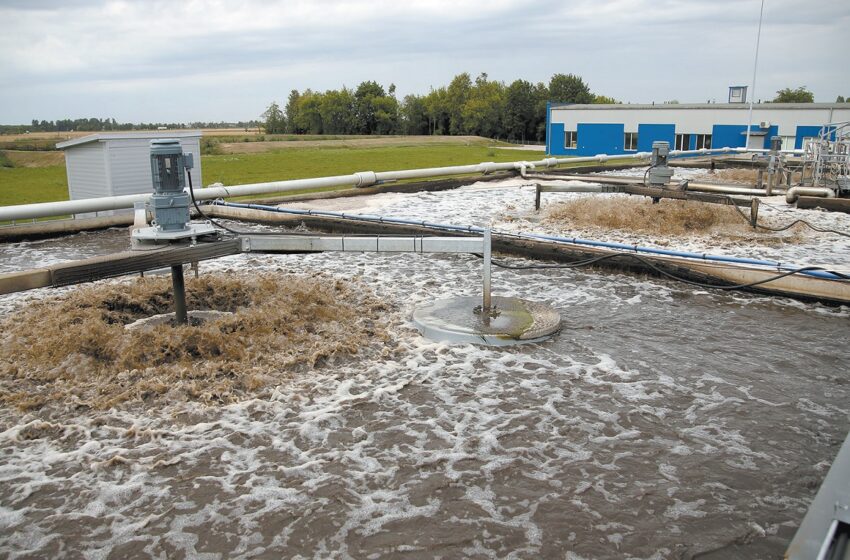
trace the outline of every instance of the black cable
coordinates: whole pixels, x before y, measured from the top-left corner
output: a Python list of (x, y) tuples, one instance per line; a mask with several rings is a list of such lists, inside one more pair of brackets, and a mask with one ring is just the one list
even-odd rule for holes
[(224, 230), (237, 235), (245, 235), (247, 233), (234, 230), (226, 226), (206, 215), (201, 209), (196, 200), (194, 192), (191, 172), (188, 168), (186, 171), (189, 185), (190, 196), (194, 207), (200, 216), (214, 225)]
[(850, 280), (850, 276), (815, 266), (807, 266), (787, 271), (765, 279), (749, 283), (725, 286), (705, 283), (692, 280), (675, 275), (657, 266), (650, 260), (638, 255), (630, 253), (617, 253), (592, 258), (582, 261), (557, 265), (509, 265), (495, 260), (491, 261), (496, 267), (515, 270), (550, 269), (562, 269), (577, 268), (594, 264), (601, 261), (621, 257), (630, 258), (641, 263), (662, 275), (674, 280), (704, 288), (726, 290), (735, 290), (753, 287), (770, 282), (792, 275), (815, 270), (830, 272), (840, 277), (842, 281)]
[[(850, 237), (850, 234), (832, 229), (820, 228), (802, 219), (798, 219), (784, 226), (775, 228), (773, 227), (763, 225), (756, 222), (755, 227), (761, 229), (769, 231), (778, 232), (787, 230), (799, 223), (804, 225), (815, 231), (826, 233), (830, 233), (846, 237)], [(725, 199), (729, 202), (736, 211), (746, 222), (752, 224), (751, 219), (742, 212), (731, 196), (727, 195), (723, 195)]]

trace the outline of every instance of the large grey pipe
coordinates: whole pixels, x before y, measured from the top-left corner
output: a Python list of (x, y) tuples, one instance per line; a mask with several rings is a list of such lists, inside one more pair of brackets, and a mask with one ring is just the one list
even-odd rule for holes
[[(602, 154), (588, 157), (550, 158), (534, 161), (518, 161), (502, 163), (487, 162), (471, 165), (380, 172), (365, 171), (347, 175), (260, 183), (223, 187), (209, 187), (195, 190), (195, 199), (202, 200), (277, 193), (300, 190), (351, 186), (362, 187), (390, 181), (501, 171), (512, 171), (542, 167), (550, 168), (568, 164), (649, 158), (647, 151), (633, 154), (611, 155)], [(109, 197), (0, 207), (0, 221), (26, 220), (58, 216), (134, 208), (135, 202), (146, 202), (152, 194), (137, 194)], [(670, 155), (685, 155), (708, 154), (709, 150), (702, 149), (689, 151), (673, 151)], [(734, 148), (719, 148), (710, 152), (739, 152), (743, 150)]]
[(832, 198), (835, 197), (835, 193), (831, 189), (823, 187), (791, 187), (786, 193), (786, 201), (789, 205), (795, 203), (800, 196), (806, 196)]
[[(647, 153), (612, 156), (603, 155), (577, 158), (547, 158), (533, 162), (523, 161), (500, 163), (487, 162), (471, 165), (380, 172), (359, 172), (348, 175), (258, 183), (244, 185), (211, 187), (195, 190), (195, 198), (201, 200), (276, 193), (300, 190), (347, 186), (364, 187), (387, 181), (502, 171), (513, 171), (525, 167), (555, 167), (569, 163), (596, 162), (649, 157)], [(136, 202), (146, 202), (152, 194), (137, 194), (109, 197), (0, 207), (0, 221), (25, 220), (56, 216), (133, 208)]]

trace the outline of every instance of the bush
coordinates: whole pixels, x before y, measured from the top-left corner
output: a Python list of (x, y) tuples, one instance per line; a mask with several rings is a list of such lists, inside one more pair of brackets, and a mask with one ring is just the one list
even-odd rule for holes
[(203, 138), (201, 142), (201, 155), (220, 155), (222, 152), (218, 140), (210, 138)]

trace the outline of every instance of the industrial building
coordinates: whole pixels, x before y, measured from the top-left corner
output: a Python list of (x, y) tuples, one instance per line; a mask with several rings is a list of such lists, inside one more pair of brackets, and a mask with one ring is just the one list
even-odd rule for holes
[[(706, 148), (741, 147), (767, 149), (771, 136), (781, 136), (783, 150), (803, 149), (807, 138), (817, 137), (822, 127), (829, 123), (850, 121), (850, 104), (838, 103), (758, 103), (753, 106), (751, 121), (749, 115), (749, 105), (741, 102), (724, 103), (643, 105), (631, 104), (571, 104), (551, 103), (547, 106), (546, 135), (546, 152), (551, 155), (591, 156), (598, 154), (622, 154), (651, 151), (653, 141), (668, 141), (672, 149), (691, 150)], [(740, 88), (730, 88), (730, 100), (745, 99), (746, 91), (741, 95)], [(747, 146), (747, 122), (752, 123)]]
[(163, 131), (140, 133), (127, 132), (117, 133), (97, 133), (59, 143), (55, 147), (64, 151), (70, 200), (76, 200), (100, 197), (151, 193), (152, 180), (150, 149), (150, 140), (172, 137), (178, 140), (184, 152), (193, 154), (195, 165), (193, 172), (195, 183), (202, 186), (200, 140), (202, 134), (200, 130), (184, 131)]

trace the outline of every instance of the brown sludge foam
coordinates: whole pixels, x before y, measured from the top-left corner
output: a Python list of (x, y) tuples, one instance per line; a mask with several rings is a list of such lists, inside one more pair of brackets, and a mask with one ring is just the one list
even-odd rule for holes
[(230, 311), (234, 313), (196, 326), (161, 326), (148, 330), (126, 330), (125, 325), (147, 316), (172, 311), (170, 277), (145, 278), (127, 283), (106, 283), (82, 287), (62, 296), (34, 302), (0, 322), (0, 401), (28, 411), (47, 405), (106, 408), (130, 401), (153, 403), (187, 399), (209, 403), (232, 402), (322, 363), (355, 354), (363, 348), (387, 343), (384, 319), (388, 306), (359, 282), (344, 281), (325, 275), (263, 274), (252, 275), (212, 274), (187, 281), (187, 302), (190, 309)]

